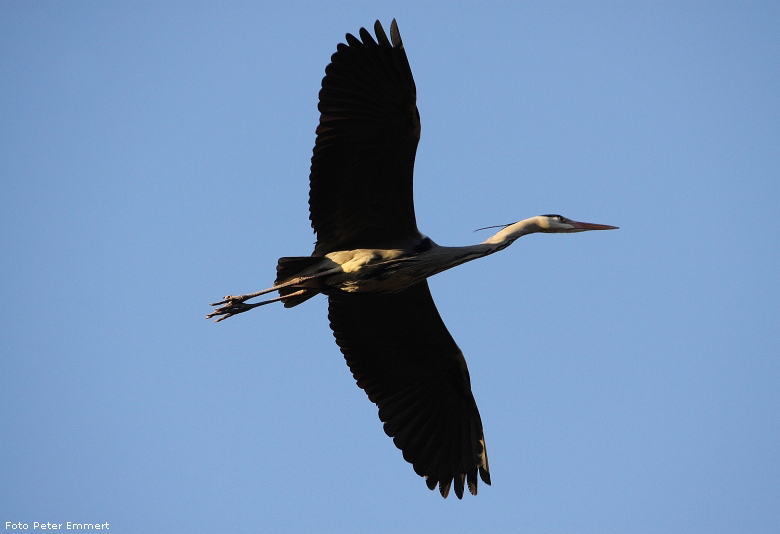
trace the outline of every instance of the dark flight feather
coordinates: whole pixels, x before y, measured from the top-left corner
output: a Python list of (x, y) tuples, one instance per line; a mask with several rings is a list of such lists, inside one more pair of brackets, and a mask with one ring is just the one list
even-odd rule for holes
[(439, 486), (441, 494), (446, 496), (454, 480), (456, 496), (462, 497), (466, 479), (472, 495), (477, 491), (477, 473), (489, 485), (490, 479), (481, 420), (471, 390), (468, 370), (460, 350), (446, 328), (435, 306), (425, 280), (398, 293), (350, 293), (339, 291), (329, 292), (329, 319), (337, 342), (358, 384), (378, 406), (380, 420), (384, 422), (384, 429), (419, 475), (426, 477), (428, 487)]

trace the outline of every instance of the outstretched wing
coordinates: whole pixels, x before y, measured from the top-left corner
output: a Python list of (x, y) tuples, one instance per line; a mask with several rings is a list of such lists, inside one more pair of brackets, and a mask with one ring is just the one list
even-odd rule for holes
[(320, 121), (313, 153), (310, 178), (310, 219), (317, 236), (317, 244), (313, 255), (320, 256), (333, 251), (360, 248), (410, 248), (421, 239), (416, 223), (413, 201), (413, 167), (420, 131), (420, 123), (416, 103), (416, 88), (395, 20), (392, 21), (390, 42), (378, 20), (374, 26), (377, 42), (364, 27), (359, 32), (360, 40), (350, 34), (346, 35), (347, 44), (339, 44), (328, 65), (319, 96)]
[(456, 496), (462, 498), (465, 481), (472, 495), (477, 493), (477, 472), (485, 483), (491, 484), (481, 420), (470, 386), (470, 379), (465, 359), (440, 317), (425, 280), (400, 292), (379, 294), (335, 292), (329, 295), (329, 316), (331, 328), (357, 383), (379, 407), (379, 419), (384, 422), (384, 429), (419, 475), (424, 476), (430, 490), (438, 485), (442, 496), (446, 497), (454, 479)]

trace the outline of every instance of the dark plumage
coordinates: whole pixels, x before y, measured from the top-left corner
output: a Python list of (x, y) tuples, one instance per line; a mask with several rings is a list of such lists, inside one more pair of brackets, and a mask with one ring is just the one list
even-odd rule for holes
[[(320, 121), (312, 159), (310, 182), (310, 218), (317, 237), (314, 257), (337, 251), (363, 248), (390, 249), (420, 246), (424, 238), (417, 228), (412, 194), (414, 160), (420, 133), (420, 121), (416, 103), (416, 88), (395, 19), (389, 41), (379, 21), (374, 24), (377, 41), (363, 28), (358, 39), (348, 33), (345, 44), (339, 44), (328, 65), (319, 96)], [(385, 294), (329, 292), (329, 319), (338, 344), (358, 384), (379, 408), (379, 415), (388, 434), (419, 475), (426, 477), (430, 489), (438, 484), (445, 497), (454, 478), (456, 495), (462, 498), (465, 478), (471, 493), (477, 494), (477, 471), (486, 483), (490, 482), (481, 421), (471, 390), (466, 362), (439, 315), (424, 280), (403, 291)]]
[(318, 239), (313, 255), (322, 256), (332, 251), (365, 248), (403, 248), (422, 239), (416, 224), (412, 191), (413, 170), (416, 150), (420, 134), (420, 122), (416, 102), (416, 88), (395, 20), (391, 25), (392, 45), (378, 20), (375, 25), (378, 45), (365, 28), (360, 30), (361, 41), (349, 34), (345, 37), (348, 44), (340, 44), (325, 71), (318, 108), (321, 113), (312, 160), (310, 180), (310, 218)]
[(401, 292), (379, 294), (334, 292), (329, 295), (329, 320), (337, 342), (358, 384), (379, 408), (379, 417), (384, 423), (384, 429), (419, 475), (426, 477), (428, 486), (432, 489), (438, 484), (442, 495), (446, 497), (454, 479), (456, 496), (462, 497), (465, 479), (472, 494), (477, 493), (477, 472), (488, 485), (490, 478), (481, 420), (470, 386), (470, 378), (465, 359), (440, 317), (425, 280)]
[[(472, 392), (466, 361), (438, 313), (427, 284), (428, 276), (504, 249), (521, 236), (536, 232), (570, 232), (611, 229), (615, 227), (572, 221), (558, 215), (538, 216), (507, 225), (483, 243), (464, 247), (440, 247), (419, 232), (416, 223), (413, 198), (413, 167), (420, 131), (415, 85), (395, 20), (388, 39), (379, 21), (375, 23), (376, 42), (367, 30), (360, 29), (360, 39), (348, 34), (328, 64), (320, 93), (320, 117), (310, 174), (310, 219), (318, 239), (312, 256), (279, 258), (275, 286), (255, 293), (226, 297), (208, 317), (220, 316), (218, 321), (271, 302), (283, 301), (286, 308), (295, 306), (321, 292), (328, 296), (330, 324), (337, 342), (358, 384), (378, 407), (384, 429), (431, 490), (437, 486), (445, 498), (454, 480), (456, 495), (461, 498), (466, 486), (472, 494), (477, 494), (478, 477), (491, 484), (481, 420)], [(281, 296), (250, 305), (245, 301), (276, 290)]]

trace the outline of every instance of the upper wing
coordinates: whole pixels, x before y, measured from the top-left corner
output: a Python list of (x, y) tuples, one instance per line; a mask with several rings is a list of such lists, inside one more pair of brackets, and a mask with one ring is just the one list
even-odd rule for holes
[(462, 353), (447, 330), (435, 306), (425, 280), (400, 292), (379, 294), (335, 292), (329, 295), (329, 320), (338, 344), (358, 384), (379, 407), (379, 417), (384, 423), (384, 429), (419, 475), (426, 477), (428, 488), (433, 489), (438, 483), (441, 494), (446, 497), (454, 479), (457, 498), (462, 498), (465, 480), (471, 493), (477, 493), (477, 471), (485, 483), (491, 484), (481, 420), (471, 391), (469, 374)]
[(419, 241), (420, 235), (416, 225), (413, 201), (413, 167), (420, 131), (419, 115), (416, 105), (416, 88), (395, 20), (391, 24), (392, 45), (378, 20), (374, 26), (378, 44), (364, 27), (359, 31), (362, 42), (350, 34), (346, 35), (347, 44), (339, 44), (328, 65), (319, 96), (320, 121), (313, 153), (310, 178), (310, 218), (318, 239), (314, 255), (323, 255), (331, 251), (361, 248), (404, 248)]

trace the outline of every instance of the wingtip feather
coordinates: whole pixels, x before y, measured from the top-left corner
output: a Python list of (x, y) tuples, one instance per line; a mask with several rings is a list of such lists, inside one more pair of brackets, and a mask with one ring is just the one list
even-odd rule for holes
[(403, 44), (395, 17), (392, 21), (390, 29), (392, 44), (395, 47), (402, 48)]

